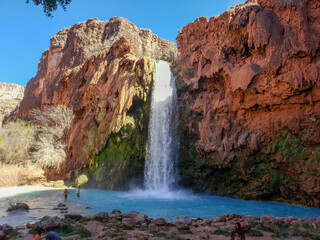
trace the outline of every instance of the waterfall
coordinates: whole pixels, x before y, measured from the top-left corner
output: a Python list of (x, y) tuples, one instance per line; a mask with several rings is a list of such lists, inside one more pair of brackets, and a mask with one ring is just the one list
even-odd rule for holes
[(177, 95), (174, 78), (170, 70), (170, 67), (168, 63), (164, 61), (156, 61), (155, 82), (152, 96), (151, 113), (149, 123), (149, 128), (144, 176), (144, 186), (145, 190), (163, 192), (167, 192), (173, 189), (176, 183), (176, 168), (178, 141), (176, 130), (178, 117), (177, 116)]

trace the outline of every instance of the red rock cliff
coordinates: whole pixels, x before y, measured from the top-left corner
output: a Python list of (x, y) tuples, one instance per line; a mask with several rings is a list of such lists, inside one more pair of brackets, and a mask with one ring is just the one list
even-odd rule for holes
[(175, 62), (175, 69), (183, 78), (178, 80), (180, 99), (181, 151), (180, 158), (182, 178), (185, 183), (201, 191), (210, 191), (243, 198), (283, 200), (316, 206), (320, 207), (320, 57), (320, 2), (316, 0), (250, 0), (210, 19), (202, 17), (182, 28), (182, 33), (177, 35), (178, 58)]
[[(146, 108), (152, 85), (153, 67), (153, 59), (175, 54), (175, 43), (159, 38), (148, 29), (140, 29), (124, 18), (115, 17), (107, 21), (100, 21), (96, 19), (91, 19), (60, 31), (50, 40), (50, 48), (44, 52), (39, 62), (37, 75), (28, 82), (24, 98), (19, 107), (6, 121), (18, 118), (31, 119), (33, 108), (43, 108), (48, 105), (56, 105), (63, 104), (73, 109), (75, 117), (67, 136), (67, 159), (61, 175), (65, 175), (72, 170), (79, 170), (89, 167), (93, 172), (98, 171), (95, 175), (96, 179), (101, 179), (101, 175), (108, 175), (100, 169), (109, 161), (107, 157), (96, 159), (95, 156), (99, 155), (106, 145), (111, 134), (117, 134), (122, 128), (139, 129), (140, 132), (146, 128), (142, 110)], [(119, 171), (129, 167), (130, 155), (118, 158), (119, 162), (107, 167), (108, 171), (113, 171), (106, 187), (115, 188), (118, 182), (130, 179), (130, 174), (119, 179)], [(144, 139), (135, 143), (139, 147), (139, 161), (143, 161)], [(117, 137), (121, 139), (127, 137), (128, 133)], [(133, 169), (131, 174), (136, 174)]]

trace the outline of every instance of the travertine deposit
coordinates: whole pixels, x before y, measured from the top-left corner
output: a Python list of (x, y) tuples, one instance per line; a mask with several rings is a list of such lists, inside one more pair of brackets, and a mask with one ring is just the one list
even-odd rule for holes
[(50, 40), (50, 48), (44, 52), (40, 60), (36, 76), (28, 82), (24, 97), (19, 108), (4, 121), (13, 120), (17, 118), (32, 119), (32, 111), (37, 108), (42, 109), (46, 106), (63, 104), (73, 109), (75, 117), (71, 126), (66, 134), (67, 148), (67, 158), (60, 174), (48, 171), (47, 174), (53, 178), (66, 177), (71, 181), (80, 172), (87, 168), (96, 187), (121, 188), (129, 184), (129, 180), (142, 174), (144, 161), (149, 109), (154, 67), (153, 59), (174, 57), (176, 51), (174, 43), (157, 37), (150, 30), (140, 29), (126, 19), (119, 17), (115, 17), (107, 21), (100, 21), (95, 18), (61, 30)]
[(180, 162), (183, 183), (201, 191), (217, 192), (221, 194), (253, 199), (275, 199), (316, 206), (320, 207), (320, 88), (320, 2), (315, 0), (278, 1), (274, 0), (250, 0), (210, 19), (202, 17), (182, 28), (182, 32), (176, 36), (179, 56), (174, 65), (178, 75), (183, 76), (177, 80), (180, 96), (180, 136), (181, 141)]

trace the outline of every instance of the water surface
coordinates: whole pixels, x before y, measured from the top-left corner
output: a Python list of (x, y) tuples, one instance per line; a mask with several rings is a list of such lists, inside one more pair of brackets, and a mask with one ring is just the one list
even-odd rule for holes
[[(128, 192), (117, 192), (93, 189), (85, 189), (81, 190), (81, 197), (77, 200), (76, 193), (76, 189), (69, 189), (70, 194), (66, 203), (70, 212), (76, 212), (85, 215), (92, 215), (97, 212), (104, 211), (110, 212), (114, 209), (118, 209), (123, 212), (136, 211), (146, 214), (152, 218), (162, 217), (168, 220), (173, 220), (177, 217), (184, 216), (188, 218), (197, 217), (208, 219), (220, 216), (226, 213), (231, 214), (235, 213), (252, 216), (260, 216), (269, 215), (283, 217), (293, 216), (303, 218), (317, 218), (320, 214), (320, 208), (315, 208), (305, 207), (281, 203), (240, 200), (224, 197), (194, 194), (188, 191), (166, 192), (147, 192), (140, 190), (136, 190)], [(45, 215), (56, 216), (64, 216), (57, 210), (51, 210), (60, 202), (64, 203), (63, 190), (52, 190), (50, 191), (45, 191), (28, 193), (0, 199), (0, 224), (7, 223), (13, 226), (17, 226), (38, 220)], [(8, 200), (18, 201), (27, 203), (31, 209), (29, 212), (21, 212), (9, 213), (5, 212), (8, 206)], [(89, 207), (92, 209), (85, 209)]]

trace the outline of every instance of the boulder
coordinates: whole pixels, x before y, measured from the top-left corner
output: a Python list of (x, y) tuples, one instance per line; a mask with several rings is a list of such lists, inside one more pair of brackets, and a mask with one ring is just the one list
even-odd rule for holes
[(214, 220), (203, 220), (201, 223), (202, 226), (211, 226), (213, 221)]
[(185, 224), (177, 226), (177, 230), (182, 231), (188, 231), (190, 229), (189, 225)]
[(61, 228), (65, 226), (66, 226), (66, 224), (63, 220), (56, 216), (52, 217), (48, 216), (44, 216), (40, 221), (36, 222), (35, 226), (38, 227), (40, 227), (47, 231), (53, 230), (53, 229), (57, 228)]
[(310, 235), (310, 234), (306, 228), (301, 228), (303, 227), (299, 228), (300, 234), (302, 237), (309, 237)]
[(66, 207), (66, 204), (60, 203), (56, 206), (59, 208), (64, 207)]
[(271, 221), (264, 221), (262, 225), (265, 230), (268, 231), (276, 233), (279, 233), (280, 232), (280, 228), (279, 227), (275, 222)]
[(135, 224), (140, 224), (147, 221), (148, 217), (148, 216), (144, 214), (140, 214), (140, 213), (134, 217)]
[(6, 235), (1, 229), (0, 232), (0, 240), (6, 240), (7, 238), (6, 239)]
[(149, 235), (142, 233), (137, 233), (135, 236), (137, 240), (148, 240)]
[(11, 231), (12, 233), (13, 227), (7, 224), (3, 224), (2, 227), (0, 224), (0, 230), (2, 230), (7, 236)]
[(159, 232), (159, 227), (154, 224), (150, 223), (152, 224), (149, 224), (148, 229), (149, 232), (155, 233)]
[(79, 220), (83, 217), (79, 214), (75, 213), (69, 213), (65, 214), (65, 219), (70, 219)]
[(123, 217), (126, 218), (132, 218), (136, 217), (139, 213), (135, 211), (131, 211), (131, 212), (123, 214)]
[(161, 218), (157, 218), (153, 220), (152, 219), (151, 224), (153, 224), (157, 226), (165, 226), (167, 223), (165, 219)]
[(115, 209), (110, 213), (113, 214), (122, 214), (122, 212), (120, 210), (116, 209)]
[(134, 219), (135, 218), (122, 218), (122, 222), (124, 226), (128, 228), (132, 228), (134, 227), (136, 223)]
[(108, 221), (109, 217), (107, 212), (100, 212), (95, 214), (94, 213), (94, 218), (95, 220), (105, 222), (103, 221)]
[(229, 214), (225, 214), (221, 216), (219, 220), (221, 222), (226, 222), (229, 217)]

